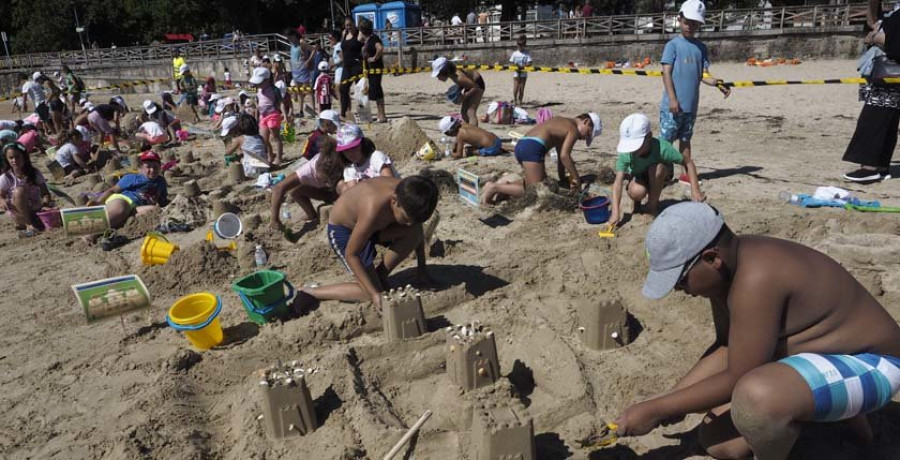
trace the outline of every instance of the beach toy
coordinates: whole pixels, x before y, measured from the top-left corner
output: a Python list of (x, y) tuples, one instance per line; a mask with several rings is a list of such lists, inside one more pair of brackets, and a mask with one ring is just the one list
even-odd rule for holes
[(172, 254), (180, 248), (176, 244), (168, 242), (166, 238), (155, 232), (149, 232), (146, 236), (142, 244), (140, 252), (142, 263), (147, 266), (160, 265), (167, 263)]
[(438, 155), (437, 153), (438, 149), (436, 145), (431, 141), (427, 141), (416, 153), (416, 157), (424, 161), (431, 161), (436, 160)]
[(45, 229), (58, 228), (62, 227), (62, 220), (60, 212), (58, 208), (50, 209), (36, 213), (37, 216), (45, 228)]
[(599, 224), (607, 222), (610, 216), (610, 200), (605, 196), (601, 195), (586, 199), (585, 200), (583, 194), (579, 206), (583, 212), (586, 221), (591, 224)]
[(167, 323), (176, 330), (184, 333), (193, 346), (199, 350), (207, 350), (221, 343), (223, 339), (223, 331), (218, 317), (222, 309), (222, 303), (218, 296), (208, 293), (196, 293), (179, 298), (170, 308), (167, 317)]
[(618, 424), (609, 421), (606, 426), (602, 428), (599, 432), (593, 434), (584, 439), (579, 441), (582, 448), (592, 448), (610, 446), (618, 440), (617, 434)]
[(608, 224), (598, 232), (598, 237), (605, 238), (616, 238), (615, 229), (615, 224)]
[[(287, 316), (289, 305), (289, 301), (294, 297), (295, 290), (292, 284), (285, 279), (285, 275), (281, 272), (269, 270), (261, 270), (237, 280), (232, 285), (232, 290), (238, 294), (251, 321), (260, 325), (268, 323), (277, 318)], [(286, 296), (284, 291), (286, 284), (288, 292)]]
[(238, 216), (230, 212), (226, 212), (221, 214), (217, 220), (212, 224), (212, 229), (207, 232), (205, 240), (213, 244), (215, 237), (220, 239), (231, 240), (226, 246), (216, 248), (223, 250), (237, 250), (237, 244), (235, 239), (242, 234), (243, 227), (242, 222)]
[(461, 100), (461, 91), (458, 85), (454, 84), (449, 87), (445, 94), (446, 100), (453, 104), (459, 104)]

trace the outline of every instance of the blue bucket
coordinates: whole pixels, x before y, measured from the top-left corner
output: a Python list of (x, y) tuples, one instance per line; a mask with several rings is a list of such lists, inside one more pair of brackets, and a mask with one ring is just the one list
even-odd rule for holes
[(604, 196), (598, 196), (581, 200), (580, 207), (584, 214), (585, 220), (590, 224), (599, 224), (606, 223), (610, 217), (610, 201), (608, 197)]

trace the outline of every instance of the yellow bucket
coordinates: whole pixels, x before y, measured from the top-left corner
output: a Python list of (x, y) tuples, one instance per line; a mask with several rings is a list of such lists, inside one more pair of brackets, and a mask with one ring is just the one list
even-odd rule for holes
[(140, 251), (142, 263), (148, 266), (166, 264), (173, 252), (179, 249), (177, 245), (169, 242), (159, 234), (153, 233), (148, 233), (143, 242)]
[(184, 333), (193, 346), (199, 350), (207, 350), (222, 342), (224, 334), (218, 317), (222, 309), (222, 303), (218, 296), (208, 293), (198, 293), (185, 296), (176, 301), (169, 310), (166, 322), (173, 328)]

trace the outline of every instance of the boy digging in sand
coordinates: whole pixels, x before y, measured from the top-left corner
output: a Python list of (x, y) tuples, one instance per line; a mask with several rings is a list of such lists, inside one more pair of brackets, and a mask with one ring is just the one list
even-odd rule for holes
[(665, 209), (650, 227), (645, 242), (651, 268), (643, 288), (644, 295), (658, 300), (674, 289), (710, 299), (717, 339), (695, 366), (669, 392), (627, 408), (616, 420), (618, 435), (644, 435), (664, 421), (693, 413), (708, 413), (699, 430), (699, 440), (710, 456), (725, 459), (755, 457), (762, 460), (786, 458), (805, 423), (845, 421), (866, 442), (873, 439), (865, 414), (885, 406), (900, 389), (900, 326), (866, 289), (832, 258), (800, 244), (768, 237), (734, 235), (716, 209), (702, 203), (680, 203)]
[(502, 142), (497, 136), (476, 126), (469, 125), (461, 120), (448, 116), (440, 120), (438, 128), (443, 135), (457, 138), (456, 146), (452, 154), (452, 158), (457, 159), (469, 156), (477, 149), (477, 154), (483, 156), (495, 156), (503, 153)]
[(140, 155), (140, 165), (138, 174), (128, 174), (122, 177), (116, 185), (110, 188), (97, 198), (88, 202), (88, 206), (106, 204), (110, 227), (114, 229), (121, 228), (130, 216), (143, 213), (158, 206), (168, 205), (167, 184), (165, 180), (160, 174), (161, 165), (159, 156), (154, 151), (146, 151)]
[[(520, 140), (516, 143), (514, 152), (516, 159), (523, 167), (525, 176), (524, 181), (506, 182), (487, 182), (483, 190), (482, 204), (487, 205), (492, 204), (498, 197), (520, 197), (524, 195), (526, 187), (543, 181), (547, 177), (544, 161), (546, 154), (554, 147), (558, 153), (557, 169), (560, 182), (567, 183), (577, 192), (580, 188), (580, 179), (571, 152), (577, 140), (584, 138), (586, 145), (590, 146), (593, 138), (600, 135), (602, 131), (602, 122), (596, 113), (590, 112), (578, 116), (574, 119), (561, 117), (555, 117), (533, 128)], [(565, 180), (567, 174), (569, 179)]]
[(626, 191), (634, 203), (633, 209), (636, 214), (641, 208), (641, 203), (644, 198), (648, 198), (645, 210), (651, 217), (656, 215), (661, 193), (668, 179), (673, 175), (673, 164), (682, 164), (687, 168), (693, 201), (702, 201), (706, 199), (700, 191), (696, 168), (691, 159), (684, 156), (668, 142), (652, 136), (649, 118), (639, 112), (625, 118), (620, 126), (620, 140), (617, 148), (616, 175), (613, 187), (612, 212), (608, 223), (615, 226), (623, 215), (620, 205), (623, 186), (627, 176), (631, 177)]
[[(347, 270), (354, 275), (355, 281), (327, 286), (303, 289), (302, 293), (317, 300), (371, 301), (377, 310), (381, 311), (381, 298), (379, 294), (387, 285), (388, 274), (423, 241), (422, 223), (430, 218), (436, 207), (438, 199), (438, 188), (430, 179), (419, 176), (411, 176), (404, 179), (378, 177), (363, 181), (344, 192), (335, 204), (330, 214), (327, 230), (328, 240), (338, 258)], [(376, 244), (388, 245), (388, 250), (384, 255), (381, 263), (375, 266)], [(420, 277), (428, 278), (423, 259), (418, 267)]]

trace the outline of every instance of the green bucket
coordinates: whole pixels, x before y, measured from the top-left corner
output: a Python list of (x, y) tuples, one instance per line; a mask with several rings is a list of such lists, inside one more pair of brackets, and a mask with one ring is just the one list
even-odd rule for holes
[[(288, 314), (289, 306), (289, 301), (294, 295), (294, 288), (291, 283), (285, 280), (285, 276), (282, 272), (267, 270), (261, 270), (237, 280), (232, 285), (232, 289), (238, 294), (251, 321), (260, 325), (268, 323), (277, 318), (283, 318)], [(285, 284), (289, 290), (286, 296), (284, 290)]]

